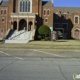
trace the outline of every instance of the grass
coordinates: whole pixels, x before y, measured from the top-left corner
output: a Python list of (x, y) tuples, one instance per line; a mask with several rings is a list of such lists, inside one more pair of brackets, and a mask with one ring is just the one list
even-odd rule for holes
[(6, 44), (4, 43), (5, 44), (0, 44), (0, 49), (4, 48), (7, 49), (80, 49), (80, 40), (60, 40), (56, 41), (32, 41), (26, 44)]
[(0, 44), (3, 43), (4, 43), (4, 42), (3, 38), (0, 38)]
[(76, 46), (80, 45), (80, 40), (59, 40), (57, 41), (36, 41), (30, 42), (27, 44), (34, 45), (59, 45), (57, 46), (62, 45), (67, 46), (68, 45), (72, 45), (70, 46), (74, 45), (78, 45)]

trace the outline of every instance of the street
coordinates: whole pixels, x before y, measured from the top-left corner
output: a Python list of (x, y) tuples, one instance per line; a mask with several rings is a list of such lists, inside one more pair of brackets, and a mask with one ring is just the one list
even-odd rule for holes
[(76, 50), (74, 51), (54, 51), (52, 54), (52, 50), (47, 50), (49, 51), (45, 50), (1, 50), (0, 53), (0, 80), (73, 80), (73, 74), (80, 74), (80, 52)]

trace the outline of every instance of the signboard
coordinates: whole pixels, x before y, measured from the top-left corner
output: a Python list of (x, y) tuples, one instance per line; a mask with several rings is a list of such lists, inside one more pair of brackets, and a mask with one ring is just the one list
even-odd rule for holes
[(53, 33), (52, 36), (52, 40), (55, 40), (56, 38), (56, 34)]
[(54, 26), (50, 27), (50, 30), (53, 31), (53, 27)]

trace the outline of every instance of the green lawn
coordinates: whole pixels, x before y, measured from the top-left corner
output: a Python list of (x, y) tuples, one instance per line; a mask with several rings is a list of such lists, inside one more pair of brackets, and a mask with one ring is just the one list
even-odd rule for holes
[(51, 44), (56, 45), (80, 45), (80, 40), (59, 40), (55, 41), (33, 41), (28, 43), (28, 44), (41, 45), (53, 45)]
[(9, 49), (80, 49), (80, 40), (60, 40), (56, 41), (32, 41), (26, 44), (6, 44), (4, 43), (5, 44), (0, 44), (0, 49), (4, 48)]

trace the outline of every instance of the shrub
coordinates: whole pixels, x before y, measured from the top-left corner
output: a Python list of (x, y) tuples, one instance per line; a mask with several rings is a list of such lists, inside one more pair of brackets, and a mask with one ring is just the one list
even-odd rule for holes
[(43, 37), (40, 35), (38, 35), (38, 38), (41, 39)]
[(48, 41), (49, 39), (49, 37), (45, 37), (45, 41)]
[(44, 25), (42, 25), (38, 30), (39, 34), (44, 35), (49, 34), (50, 30), (48, 26)]

